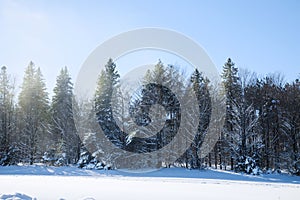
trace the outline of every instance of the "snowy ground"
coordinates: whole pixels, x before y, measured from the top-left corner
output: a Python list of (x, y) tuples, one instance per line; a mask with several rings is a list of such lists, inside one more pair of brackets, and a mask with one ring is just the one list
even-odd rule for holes
[(40, 166), (12, 166), (8, 167), (0, 167), (0, 199), (24, 199), (28, 200), (33, 198), (40, 199), (73, 199), (77, 200), (108, 199), (120, 199), (124, 200), (129, 199), (153, 199), (182, 199), (186, 200), (191, 199), (217, 199), (244, 200), (249, 199), (254, 200), (265, 199), (299, 199), (300, 195), (300, 177), (291, 176), (284, 174), (274, 174), (255, 176), (251, 176), (215, 170), (190, 170), (174, 168), (168, 169), (164, 169), (147, 173), (129, 173), (118, 171), (109, 171), (83, 170), (73, 167), (60, 167), (60, 168)]

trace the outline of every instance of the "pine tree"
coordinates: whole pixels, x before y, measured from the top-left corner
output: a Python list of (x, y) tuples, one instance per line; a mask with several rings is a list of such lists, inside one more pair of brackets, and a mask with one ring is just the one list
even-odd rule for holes
[(197, 70), (199, 69), (195, 69), (195, 70), (191, 77), (191, 81), (193, 90), (195, 92), (198, 103), (199, 111), (199, 118), (198, 131), (196, 135), (189, 150), (191, 153), (192, 160), (191, 161), (191, 168), (200, 168), (201, 166), (201, 161), (199, 157), (200, 152), (200, 148), (207, 130), (209, 124), (211, 108), (211, 104), (209, 92), (209, 80), (206, 78), (204, 78), (202, 73)]
[(11, 152), (13, 147), (12, 144), (12, 140), (11, 142), (13, 132), (15, 128), (14, 113), (14, 104), (13, 100), (14, 96), (13, 90), (14, 88), (9, 76), (6, 71), (7, 68), (4, 65), (1, 69), (0, 76), (0, 165), (6, 165), (11, 164)]
[(283, 89), (282, 82), (282, 76), (279, 74), (272, 74), (267, 76), (262, 79), (257, 79), (256, 84), (248, 87), (245, 94), (246, 96), (246, 100), (252, 104), (257, 116), (258, 116), (258, 121), (256, 130), (258, 138), (261, 140), (261, 144), (258, 143), (253, 149), (259, 160), (259, 165), (266, 170), (270, 170), (274, 169), (278, 170), (283, 167), (284, 160), (288, 156), (282, 154), (286, 144), (284, 141), (287, 141), (286, 135), (288, 135), (289, 124), (288, 117), (286, 117), (286, 113), (289, 103), (286, 99), (285, 101), (286, 96)]
[[(258, 124), (258, 116), (255, 109), (253, 105), (252, 99), (247, 99), (247, 97), (252, 96), (248, 94), (250, 90), (247, 88), (251, 88), (255, 82), (253, 80), (255, 76), (248, 71), (242, 71), (239, 75), (241, 93), (240, 94), (237, 101), (232, 101), (232, 109), (231, 113), (234, 118), (233, 123), (234, 129), (230, 136), (230, 141), (229, 145), (233, 152), (233, 156), (235, 161), (234, 169), (237, 171), (242, 171), (248, 173), (258, 173), (258, 166), (254, 164), (258, 158), (259, 144), (261, 144), (261, 138), (259, 134), (260, 133)], [(249, 163), (249, 159), (253, 161), (249, 169), (249, 166), (246, 167), (245, 163)]]
[[(188, 127), (182, 128), (181, 131), (186, 130), (186, 135), (182, 133), (178, 134), (180, 124), (184, 124), (182, 120), (186, 120), (181, 117), (180, 106), (186, 107), (179, 103), (183, 103), (188, 104), (188, 98), (184, 100), (186, 92), (185, 89), (187, 82), (183, 79), (184, 75), (179, 70), (176, 66), (170, 65), (164, 65), (160, 59), (156, 65), (155, 65), (153, 70), (148, 70), (144, 77), (142, 82), (141, 91), (134, 100), (134, 102), (131, 107), (131, 111), (132, 115), (136, 120), (141, 121), (139, 131), (145, 132), (147, 136), (149, 135), (147, 144), (149, 149), (155, 150), (159, 150), (149, 162), (149, 166), (160, 168), (164, 163), (166, 167), (170, 167), (184, 152), (180, 147), (184, 144), (191, 143), (191, 134), (188, 130)], [(160, 149), (168, 144), (168, 148), (161, 150)], [(178, 163), (184, 160), (184, 158), (178, 159)], [(162, 159), (162, 155), (164, 155), (164, 159)], [(175, 134), (177, 138), (175, 141)], [(146, 128), (143, 129), (144, 125)]]
[[(157, 64), (155, 66), (153, 70), (148, 70), (143, 80), (143, 86), (147, 85), (149, 83), (155, 83), (160, 85), (164, 85), (170, 87), (171, 82), (171, 78), (173, 75), (170, 71), (168, 75), (168, 69), (164, 65), (160, 59)], [(151, 125), (151, 118), (149, 117), (149, 113), (150, 112), (146, 113), (149, 108), (147, 106), (146, 109), (142, 110), (142, 113), (137, 113), (135, 117), (141, 121), (145, 121), (149, 124), (150, 123)], [(141, 107), (144, 98), (144, 101), (151, 101), (151, 100), (156, 97), (152, 96), (145, 100), (145, 92), (140, 95), (139, 99), (134, 103), (136, 103), (135, 107), (130, 108), (133, 109), (138, 109), (138, 107)], [(157, 136), (154, 149), (159, 149), (159, 146), (163, 145), (164, 141), (163, 142), (163, 137), (169, 133), (163, 132), (161, 133), (163, 134)], [(155, 112), (159, 115), (155, 117), (162, 118), (165, 116), (161, 116), (165, 113), (159, 111), (159, 109), (163, 109), (158, 107), (157, 108)], [(160, 99), (163, 95), (164, 91), (160, 91), (157, 95)], [(161, 164), (159, 162), (158, 166), (159, 168)], [(140, 112), (139, 110), (136, 111)]]
[(77, 135), (74, 121), (73, 110), (73, 84), (67, 68), (66, 66), (65, 68), (61, 69), (60, 73), (57, 78), (55, 87), (53, 91), (54, 93), (52, 100), (51, 110), (52, 120), (52, 132), (54, 135), (57, 146), (56, 148), (60, 165), (65, 164), (69, 164), (78, 162), (80, 151), (80, 141)]
[(235, 158), (234, 151), (235, 151), (233, 143), (234, 143), (234, 134), (236, 134), (236, 117), (234, 113), (234, 105), (239, 105), (240, 103), (241, 91), (241, 86), (239, 80), (238, 74), (238, 70), (235, 66), (235, 65), (231, 60), (229, 57), (227, 61), (225, 64), (224, 63), (222, 77), (225, 90), (226, 98), (226, 104), (227, 108), (226, 113), (226, 120), (224, 128), (224, 133), (221, 137), (222, 147), (222, 153), (223, 160), (220, 164), (225, 166), (225, 170), (227, 165), (226, 160), (227, 155), (229, 154), (230, 160), (230, 165), (232, 170), (234, 167), (234, 156)]
[(0, 147), (1, 147), (0, 151), (7, 151), (9, 141), (8, 128), (7, 112), (8, 113), (7, 107), (9, 104), (9, 83), (8, 76), (6, 72), (6, 68), (4, 65), (1, 69), (0, 78), (0, 82), (1, 86), (0, 91), (0, 118), (1, 116), (0, 123), (1, 121), (0, 132), (1, 140)]
[(49, 106), (48, 95), (42, 74), (39, 68), (35, 69), (33, 62), (30, 62), (26, 70), (21, 89), (19, 96), (19, 102), (20, 128), (20, 141), (19, 145), (24, 155), (25, 162), (29, 162), (31, 164), (35, 161), (41, 158), (41, 156), (47, 147), (48, 145), (44, 143), (48, 140), (46, 138), (48, 133), (49, 117)]
[(98, 79), (97, 88), (95, 94), (95, 106), (96, 112), (102, 112), (103, 107), (108, 107), (111, 111), (111, 102), (112, 94), (114, 87), (118, 84), (120, 76), (116, 70), (116, 66), (112, 59), (109, 59), (107, 64), (105, 65), (105, 69), (101, 73)]
[(284, 123), (282, 116), (280, 97), (282, 92), (282, 88), (281, 84), (280, 77), (275, 77), (278, 75), (268, 75), (262, 80), (257, 84), (260, 84), (259, 89), (260, 89), (259, 94), (261, 95), (259, 98), (260, 122), (262, 131), (263, 143), (264, 147), (263, 148), (261, 163), (267, 169), (265, 170), (270, 170), (275, 168), (279, 169), (280, 168), (278, 164), (279, 162), (280, 156), (279, 152), (281, 147), (280, 146), (280, 142), (282, 134), (281, 127)]
[[(125, 143), (125, 135), (117, 124), (113, 116), (113, 108), (112, 104), (113, 90), (118, 86), (120, 76), (117, 71), (116, 66), (112, 59), (109, 59), (104, 69), (99, 76), (96, 91), (94, 97), (94, 111), (96, 115), (97, 120), (101, 128), (104, 133), (110, 140), (116, 146), (119, 148), (123, 148)], [(114, 154), (112, 151), (110, 156), (106, 157), (107, 160), (104, 160), (104, 162), (109, 163), (113, 165), (114, 159), (113, 161)], [(104, 157), (97, 159), (105, 159)], [(99, 139), (98, 137), (95, 139)]]
[(293, 174), (300, 175), (300, 117), (299, 113), (300, 107), (300, 83), (298, 78), (293, 83), (285, 85), (284, 90), (284, 94), (280, 96), (282, 97), (281, 100), (285, 106), (285, 110), (284, 111), (283, 116), (286, 120), (286, 136), (282, 142), (284, 146), (283, 152), (282, 150), (282, 155), (285, 159), (284, 160), (287, 164), (286, 168)]

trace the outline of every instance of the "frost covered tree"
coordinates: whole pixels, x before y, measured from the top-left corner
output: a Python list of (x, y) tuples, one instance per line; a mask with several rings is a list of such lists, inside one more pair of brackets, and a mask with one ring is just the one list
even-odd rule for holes
[[(193, 138), (192, 139), (190, 148), (186, 151), (184, 155), (186, 162), (186, 166), (193, 169), (200, 169), (203, 162), (199, 157), (200, 153), (200, 148), (202, 144), (205, 135), (206, 135), (210, 117), (211, 108), (211, 104), (209, 92), (209, 80), (203, 76), (203, 74), (196, 69), (195, 70), (190, 79), (191, 88), (195, 94), (197, 99), (198, 105), (192, 105), (194, 106), (198, 106), (199, 108), (199, 113), (195, 114), (199, 116), (199, 121), (198, 125), (197, 132)], [(190, 86), (186, 86), (187, 88)]]
[(257, 94), (260, 94), (258, 102), (259, 102), (259, 107), (256, 109), (259, 110), (260, 116), (260, 123), (261, 127), (263, 144), (262, 153), (261, 163), (265, 168), (267, 170), (276, 169), (280, 168), (279, 164), (280, 160), (280, 153), (281, 145), (279, 141), (283, 139), (282, 137), (284, 134), (285, 129), (282, 129), (284, 124), (285, 119), (282, 116), (282, 110), (283, 106), (281, 100), (280, 102), (280, 97), (282, 93), (282, 81), (280, 76), (276, 75), (267, 76), (262, 80), (258, 83), (259, 89)]
[(52, 134), (54, 134), (55, 147), (58, 161), (60, 165), (76, 163), (78, 161), (80, 152), (80, 140), (77, 134), (74, 121), (73, 110), (73, 84), (70, 77), (67, 67), (61, 69), (60, 74), (57, 76), (56, 85), (53, 91), (54, 93), (52, 99), (51, 112), (51, 116)]
[(225, 90), (226, 100), (226, 119), (224, 127), (224, 132), (221, 136), (222, 147), (221, 150), (221, 156), (224, 158), (220, 158), (221, 162), (220, 164), (225, 166), (225, 170), (227, 165), (227, 157), (231, 158), (230, 159), (230, 164), (232, 170), (235, 162), (234, 157), (234, 150), (232, 145), (234, 142), (234, 135), (236, 131), (236, 127), (235, 125), (237, 120), (234, 111), (234, 105), (239, 105), (241, 96), (241, 87), (239, 78), (238, 73), (238, 69), (229, 57), (225, 65), (224, 63), (222, 77)]
[[(113, 90), (118, 86), (120, 76), (116, 68), (116, 64), (114, 63), (112, 59), (109, 59), (104, 69), (100, 74), (98, 79), (97, 86), (94, 97), (94, 112), (96, 115), (97, 121), (101, 127), (102, 131), (106, 134), (106, 137), (109, 137), (111, 141), (114, 141), (114, 144), (121, 149), (124, 145), (124, 134), (118, 126), (113, 116), (113, 108), (112, 104)], [(111, 162), (111, 156), (113, 157), (114, 155), (102, 155), (101, 159), (107, 159), (106, 162)], [(100, 137), (96, 137), (96, 139), (98, 138)]]
[(293, 174), (300, 175), (300, 117), (299, 113), (300, 107), (300, 83), (297, 78), (293, 83), (285, 85), (283, 95), (281, 95), (281, 101), (285, 108), (283, 111), (282, 116), (285, 120), (283, 128), (285, 130), (283, 140), (279, 142), (283, 145), (282, 146), (281, 155), (283, 159), (281, 160), (282, 165), (285, 164), (287, 165), (282, 167), (287, 169)]
[[(149, 131), (148, 135), (156, 134), (156, 138), (152, 142), (155, 144), (151, 147), (157, 150), (171, 141), (173, 136), (177, 133), (180, 125), (180, 116), (181, 114), (178, 110), (180, 103), (177, 99), (181, 99), (181, 95), (183, 95), (185, 85), (185, 81), (182, 77), (182, 75), (176, 66), (170, 65), (165, 65), (159, 60), (152, 70), (148, 70), (143, 79), (143, 89), (139, 98), (135, 100), (136, 104), (134, 109), (138, 110), (136, 117), (146, 122)], [(177, 152), (178, 145), (181, 145), (180, 142), (184, 142), (184, 138), (180, 141), (171, 143), (171, 147), (168, 151), (162, 152), (169, 158), (166, 160), (162, 160), (159, 152), (154, 159), (156, 162), (156, 167), (160, 167), (164, 165), (168, 167), (174, 164), (170, 161), (173, 161), (180, 157)], [(151, 95), (147, 95), (149, 90), (155, 91)], [(157, 85), (148, 85), (154, 83)]]
[(0, 165), (6, 165), (11, 164), (12, 157), (11, 157), (14, 150), (13, 147), (12, 135), (15, 130), (15, 123), (14, 119), (15, 117), (14, 94), (14, 85), (10, 77), (7, 73), (7, 69), (4, 65), (1, 69), (0, 76)]
[(24, 77), (19, 96), (18, 108), (19, 120), (19, 141), (18, 145), (23, 156), (22, 161), (27, 162), (31, 164), (36, 161), (40, 161), (41, 157), (43, 153), (46, 149), (48, 145), (47, 140), (49, 128), (49, 104), (48, 95), (45, 84), (40, 68), (36, 69), (34, 63), (30, 62), (27, 68), (26, 68)]
[(233, 105), (233, 114), (236, 120), (235, 126), (235, 130), (232, 135), (232, 140), (231, 147), (234, 151), (234, 157), (236, 161), (234, 168), (237, 171), (242, 171), (248, 173), (259, 174), (259, 167), (257, 162), (259, 155), (260, 148), (262, 147), (262, 140), (259, 123), (258, 124), (259, 116), (254, 107), (250, 99), (247, 99), (248, 95), (248, 88), (252, 86), (255, 82), (254, 79), (256, 75), (246, 70), (240, 70), (239, 74), (241, 86), (241, 94), (239, 103)]
[(247, 87), (246, 97), (247, 101), (251, 102), (258, 118), (258, 134), (261, 139), (261, 144), (254, 148), (259, 160), (259, 164), (263, 169), (268, 170), (278, 170), (278, 171), (284, 167), (284, 157), (287, 157), (282, 154), (286, 148), (285, 146), (287, 139), (289, 123), (286, 113), (286, 108), (289, 107), (290, 102), (285, 100), (286, 96), (283, 86), (283, 77), (279, 74), (271, 74), (261, 79), (257, 79), (255, 84)]
[(245, 163), (249, 163), (249, 159), (253, 161), (251, 165), (258, 172), (258, 165), (255, 161), (258, 159), (259, 153), (262, 147), (262, 138), (260, 134), (259, 121), (258, 123), (259, 116), (253, 102), (249, 93), (249, 88), (253, 87), (255, 75), (243, 70), (240, 74), (231, 59), (228, 59), (223, 68), (223, 72), (222, 76), (226, 97), (226, 119), (223, 132), (221, 135), (221, 140), (218, 144), (219, 157), (220, 166), (224, 165), (224, 169), (229, 164), (228, 157), (230, 157), (230, 162), (231, 170), (242, 171), (248, 173), (252, 173), (254, 169), (250, 169), (249, 167), (245, 167)]
[[(118, 73), (116, 69), (116, 66), (112, 59), (109, 59), (108, 63), (105, 66), (105, 68), (101, 73), (98, 79), (97, 86), (94, 99), (95, 103), (95, 108), (96, 112), (99, 112), (104, 113), (108, 111), (111, 111), (111, 102), (112, 94), (114, 87), (118, 84), (120, 75)], [(107, 109), (109, 110), (104, 110)]]

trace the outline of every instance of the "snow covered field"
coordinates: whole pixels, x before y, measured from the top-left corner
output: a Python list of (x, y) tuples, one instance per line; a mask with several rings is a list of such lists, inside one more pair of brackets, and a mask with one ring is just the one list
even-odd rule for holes
[(129, 199), (173, 199), (217, 199), (244, 200), (249, 199), (254, 200), (265, 199), (299, 199), (300, 195), (300, 177), (291, 176), (284, 174), (274, 174), (255, 176), (251, 176), (215, 170), (189, 170), (176, 168), (164, 169), (147, 173), (129, 173), (111, 170), (111, 171), (82, 170), (75, 167), (60, 167), (60, 168), (40, 166), (11, 166), (9, 167), (0, 167), (0, 199), (30, 199), (34, 198), (39, 199), (76, 199), (80, 200), (105, 199), (120, 199), (124, 200)]

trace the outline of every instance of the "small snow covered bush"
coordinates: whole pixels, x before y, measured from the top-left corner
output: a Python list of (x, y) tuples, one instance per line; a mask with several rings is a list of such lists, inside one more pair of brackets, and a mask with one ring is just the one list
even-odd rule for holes
[(80, 156), (78, 163), (77, 163), (79, 168), (90, 169), (98, 169), (96, 170), (106, 169), (106, 167), (104, 163), (97, 160), (95, 155), (91, 155), (88, 151), (83, 151)]
[(239, 172), (243, 172), (248, 174), (257, 175), (258, 175), (262, 172), (257, 164), (256, 160), (252, 157), (248, 156), (241, 156), (238, 161), (238, 163), (235, 167), (235, 171)]
[(18, 163), (20, 159), (20, 150), (14, 146), (13, 146), (9, 147), (9, 148), (7, 152), (4, 151), (0, 152), (0, 166), (14, 165)]

